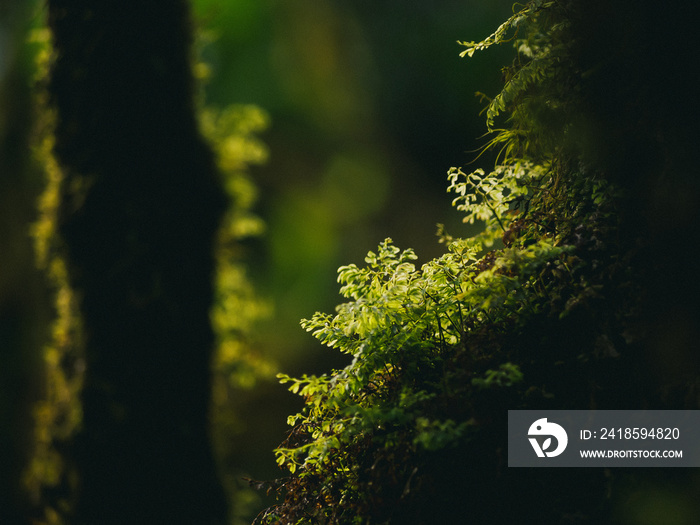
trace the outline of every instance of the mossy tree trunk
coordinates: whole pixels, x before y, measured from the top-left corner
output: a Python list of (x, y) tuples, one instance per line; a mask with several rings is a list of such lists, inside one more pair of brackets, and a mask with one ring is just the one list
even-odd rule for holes
[(85, 338), (85, 375), (81, 400), (83, 411), (82, 427), (68, 449), (78, 474), (78, 497), (72, 520), (76, 524), (223, 524), (227, 510), (208, 440), (208, 411), (210, 387), (210, 360), (213, 338), (208, 315), (212, 299), (213, 241), (225, 203), (211, 153), (199, 135), (194, 106), (190, 55), (191, 31), (186, 0), (49, 0), (49, 20), (55, 55), (49, 78), (50, 103), (56, 108), (55, 155), (65, 175), (58, 227), (69, 263), (71, 285), (78, 295)]
[(42, 188), (41, 172), (33, 166), (28, 155), (32, 117), (32, 100), (26, 87), (32, 73), (26, 41), (30, 29), (32, 5), (31, 0), (0, 0), (0, 64), (0, 523), (10, 525), (26, 523), (28, 500), (19, 482), (32, 450), (32, 406), (39, 396), (40, 380), (40, 350), (47, 335), (45, 328), (50, 317), (50, 302), (42, 277), (35, 264), (31, 240), (27, 234), (28, 225), (36, 219), (35, 201)]

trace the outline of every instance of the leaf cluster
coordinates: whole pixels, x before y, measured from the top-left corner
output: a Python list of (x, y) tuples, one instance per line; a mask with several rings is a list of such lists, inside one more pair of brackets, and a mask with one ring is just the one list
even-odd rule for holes
[(529, 2), (499, 27), (497, 31), (481, 42), (458, 42), (466, 48), (460, 56), (472, 56), (475, 52), (497, 44), (511, 43), (517, 52), (513, 63), (503, 69), (504, 87), (494, 98), (479, 94), (489, 102), (485, 109), (487, 130), (490, 137), (484, 149), (494, 148), (498, 150), (500, 163), (510, 164), (520, 159), (527, 159), (537, 163), (545, 163), (551, 160), (552, 154), (561, 155), (576, 135), (574, 116), (578, 102), (577, 94), (581, 73), (571, 61), (570, 1), (551, 1), (539, 0)]
[[(532, 0), (482, 42), (463, 42), (466, 57), (497, 44), (512, 42), (518, 55), (505, 74), (505, 87), (486, 107), (486, 125), (494, 135), (487, 147), (502, 149), (493, 171), (449, 169), (449, 191), (456, 195), (452, 204), (464, 214), (464, 222), (484, 224), (482, 232), (471, 238), (453, 237), (440, 228), (439, 234), (447, 249), (443, 255), (417, 268), (415, 252), (398, 248), (388, 238), (366, 257), (364, 267), (350, 265), (339, 268), (340, 292), (346, 300), (333, 314), (317, 313), (301, 326), (324, 344), (353, 358), (349, 366), (320, 376), (280, 377), (292, 392), (305, 398), (305, 408), (287, 420), (292, 428), (287, 439), (276, 451), (278, 465), (290, 475), (268, 486), (282, 501), (258, 516), (259, 523), (437, 523), (464, 518), (457, 502), (468, 497), (472, 517), (494, 523), (511, 511), (492, 499), (511, 482), (503, 466), (505, 410), (520, 408), (580, 408), (609, 403), (629, 385), (605, 382), (598, 370), (615, 365), (631, 337), (628, 322), (637, 292), (627, 259), (619, 251), (617, 208), (620, 192), (599, 173), (589, 167), (570, 142), (574, 133), (571, 115), (578, 103), (577, 68), (569, 63), (567, 2)], [(550, 512), (564, 514), (581, 503), (563, 494)], [(491, 503), (490, 514), (478, 514)], [(504, 117), (501, 129), (495, 122)]]
[[(481, 170), (465, 176), (460, 170), (450, 170), (451, 190), (459, 194), (454, 203), (465, 213), (465, 221), (484, 221), (484, 232), (470, 239), (446, 239), (448, 252), (416, 269), (414, 251), (398, 249), (389, 238), (367, 255), (364, 267), (350, 265), (339, 268), (340, 293), (349, 301), (337, 306), (335, 314), (317, 313), (301, 326), (324, 344), (352, 357), (350, 365), (325, 375), (294, 378), (281, 374), (280, 379), (305, 400), (305, 409), (287, 419), (293, 430), (276, 452), (278, 464), (291, 475), (275, 487), (285, 498), (283, 503), (266, 511), (260, 519), (262, 523), (344, 523), (395, 522), (399, 517), (393, 510), (412, 501), (429, 481), (420, 466), (433, 454), (467, 447), (483, 427), (485, 414), (497, 406), (520, 403), (526, 392), (540, 399), (547, 395), (530, 391), (541, 387), (526, 381), (522, 368), (535, 358), (528, 343), (509, 340), (540, 319), (564, 318), (595, 297), (596, 287), (582, 277), (588, 265), (573, 241), (575, 235), (585, 236), (590, 244), (600, 219), (588, 229), (536, 221), (551, 196), (543, 189), (552, 186), (552, 171), (526, 163), (499, 168), (487, 176)], [(608, 200), (603, 190), (600, 205), (591, 205), (600, 212)], [(583, 218), (574, 214), (572, 222)]]

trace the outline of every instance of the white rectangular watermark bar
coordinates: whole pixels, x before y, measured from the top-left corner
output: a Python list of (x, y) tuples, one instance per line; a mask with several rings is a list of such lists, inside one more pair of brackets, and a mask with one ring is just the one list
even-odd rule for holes
[(508, 410), (508, 467), (700, 467), (700, 411), (680, 410), (661, 411), (657, 410), (641, 411), (605, 410)]

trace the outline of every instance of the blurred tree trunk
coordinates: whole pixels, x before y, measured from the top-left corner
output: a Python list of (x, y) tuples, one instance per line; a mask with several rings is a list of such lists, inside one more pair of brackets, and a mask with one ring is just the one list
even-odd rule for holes
[(69, 280), (78, 294), (85, 337), (85, 374), (82, 394), (83, 422), (68, 450), (79, 476), (78, 497), (72, 520), (73, 524), (209, 524), (225, 522), (226, 506), (209, 443), (208, 422), (212, 336), (208, 312), (212, 301), (213, 241), (225, 204), (211, 153), (199, 136), (194, 107), (190, 56), (191, 28), (186, 0), (49, 0), (49, 20), (55, 55), (49, 78), (49, 100), (56, 110), (55, 155), (64, 173), (59, 229), (69, 264)]
[(31, 453), (32, 405), (38, 396), (40, 377), (40, 350), (45, 339), (50, 310), (49, 298), (40, 273), (36, 267), (28, 227), (35, 218), (35, 201), (42, 185), (41, 172), (29, 163), (29, 141), (32, 118), (31, 96), (27, 87), (31, 73), (31, 61), (25, 41), (31, 22), (32, 0), (0, 0), (0, 525), (24, 523), (28, 503), (19, 483), (21, 473)]

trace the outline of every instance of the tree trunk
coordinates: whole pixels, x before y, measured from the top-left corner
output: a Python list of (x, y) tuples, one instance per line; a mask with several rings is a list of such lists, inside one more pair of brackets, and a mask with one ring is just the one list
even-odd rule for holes
[(0, 0), (0, 92), (0, 525), (28, 524), (27, 511), (29, 501), (20, 481), (32, 451), (32, 408), (39, 395), (40, 381), (41, 349), (47, 334), (45, 328), (51, 315), (49, 299), (41, 274), (34, 263), (31, 239), (27, 235), (28, 226), (36, 219), (35, 201), (42, 188), (41, 172), (33, 166), (28, 155), (32, 121), (32, 100), (26, 87), (30, 80), (30, 70), (26, 42), (31, 22), (31, 2), (24, 0)]
[(49, 0), (49, 23), (53, 34), (55, 57), (48, 82), (51, 102), (56, 111), (55, 154), (65, 174), (58, 230), (64, 240), (72, 288), (78, 293), (85, 337), (85, 374), (82, 394), (83, 420), (81, 429), (68, 448), (79, 477), (79, 494), (71, 522), (75, 524), (209, 524), (225, 522), (226, 506), (208, 439), (210, 361), (213, 339), (208, 312), (212, 301), (213, 241), (225, 204), (211, 153), (199, 136), (194, 107), (190, 57), (191, 31), (186, 0)]

